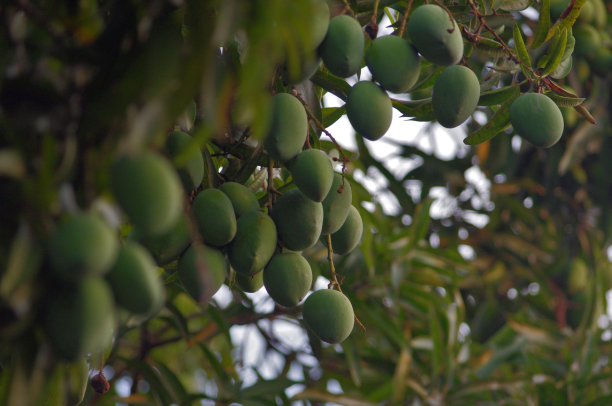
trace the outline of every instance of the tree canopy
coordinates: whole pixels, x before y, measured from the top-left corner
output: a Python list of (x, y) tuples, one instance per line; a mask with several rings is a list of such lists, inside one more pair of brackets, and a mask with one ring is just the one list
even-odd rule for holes
[[(0, 405), (290, 405), (605, 405), (612, 402), (611, 323), (607, 298), (612, 287), (611, 243), (612, 233), (612, 128), (611, 123), (612, 3), (595, 0), (398, 1), (390, 0), (85, 0), (69, 2), (13, 0), (0, 7)], [(390, 124), (400, 120), (424, 123), (418, 135), (384, 138)], [(334, 124), (346, 116), (353, 129), (350, 148), (342, 148)], [(391, 155), (381, 160), (376, 153), (377, 142), (393, 146)], [(438, 154), (448, 140), (457, 141), (452, 156)], [(437, 137), (443, 127), (458, 128), (450, 138)]]

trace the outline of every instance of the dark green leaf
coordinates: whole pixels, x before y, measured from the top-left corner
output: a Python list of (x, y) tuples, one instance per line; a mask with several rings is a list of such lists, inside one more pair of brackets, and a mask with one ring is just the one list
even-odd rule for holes
[(510, 118), (509, 109), (514, 99), (518, 97), (520, 93), (520, 89), (517, 85), (515, 88), (514, 94), (501, 105), (499, 109), (489, 120), (485, 125), (464, 139), (464, 143), (467, 145), (476, 145), (484, 142), (492, 138), (510, 126)]
[(541, 6), (539, 12), (539, 18), (534, 39), (530, 46), (533, 49), (537, 48), (544, 43), (550, 28), (550, 0), (541, 0)]

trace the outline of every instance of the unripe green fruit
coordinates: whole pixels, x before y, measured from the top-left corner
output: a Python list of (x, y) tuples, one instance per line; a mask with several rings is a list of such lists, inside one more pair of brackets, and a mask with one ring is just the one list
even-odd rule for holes
[(309, 290), (312, 283), (312, 272), (309, 264), (304, 257), (299, 254), (290, 252), (275, 254), (264, 270), (263, 275), (265, 288), (272, 299), (277, 303), (286, 307), (293, 307), (299, 304)]
[(382, 137), (389, 128), (392, 120), (392, 103), (387, 93), (372, 82), (366, 81), (360, 81), (353, 86), (348, 95), (346, 106), (347, 117), (355, 130), (358, 134), (370, 140), (376, 140)]
[(291, 250), (298, 251), (311, 247), (316, 243), (320, 235), (323, 222), (323, 208), (321, 202), (316, 202), (310, 199), (297, 189), (291, 189), (280, 196), (272, 212), (272, 217), (277, 229), (280, 242), (287, 248)]
[(587, 25), (592, 23), (594, 18), (595, 8), (593, 3), (591, 0), (587, 0), (582, 6), (580, 10), (580, 13), (576, 22), (576, 24), (581, 25)]
[(159, 303), (164, 299), (164, 287), (157, 273), (157, 267), (153, 259), (146, 249), (134, 242), (128, 241), (121, 247), (116, 263), (107, 277), (116, 303), (130, 312), (137, 315), (151, 315)]
[(573, 29), (573, 33), (575, 40), (575, 55), (588, 59), (594, 58), (597, 54), (602, 46), (602, 41), (599, 33), (592, 25), (583, 25)]
[(242, 184), (235, 182), (226, 182), (220, 185), (218, 189), (225, 193), (230, 200), (232, 204), (236, 218), (238, 218), (244, 213), (255, 210), (259, 210), (260, 206), (255, 194)]
[(191, 242), (191, 239), (188, 220), (186, 216), (182, 215), (172, 228), (165, 233), (158, 236), (146, 237), (139, 240), (149, 251), (159, 265), (165, 265), (175, 260), (184, 252)]
[(283, 79), (286, 84), (299, 84), (311, 78), (317, 71), (321, 63), (321, 59), (315, 51), (311, 53), (303, 54), (299, 54), (299, 61), (294, 64), (290, 64), (289, 61), (283, 67), (282, 75)]
[(170, 230), (181, 215), (184, 195), (177, 173), (166, 159), (153, 152), (145, 152), (137, 156), (123, 156), (114, 163), (111, 170), (111, 188), (119, 204), (130, 220), (144, 235), (159, 235)]
[(594, 24), (596, 28), (601, 29), (606, 25), (608, 12), (605, 3), (601, 0), (590, 0), (593, 5), (594, 11)]
[(82, 403), (89, 381), (89, 366), (86, 358), (82, 358), (74, 362), (66, 365), (65, 366), (64, 373), (65, 377), (64, 378), (66, 394), (66, 403), (70, 406), (76, 406)]
[(374, 40), (368, 49), (365, 57), (366, 63), (375, 80), (377, 80), (383, 88), (394, 93), (400, 93), (407, 92), (416, 82), (420, 73), (420, 59), (416, 51), (408, 41), (395, 35), (388, 35)]
[(434, 85), (433, 92), (432, 101), (434, 113), (439, 123), (446, 128), (453, 128), (458, 126), (464, 122), (474, 111), (478, 103), (480, 95), (480, 87), (478, 79), (472, 70), (464, 66), (458, 65), (446, 67), (438, 77)]
[(304, 321), (306, 324), (317, 337), (326, 342), (333, 344), (343, 342), (350, 334), (354, 325), (354, 312), (351, 304), (348, 298), (342, 293), (335, 290), (324, 289), (313, 292), (305, 301), (302, 310)]
[(419, 6), (410, 16), (407, 26), (407, 30), (414, 45), (422, 56), (431, 62), (436, 64), (445, 66), (457, 64), (461, 59), (463, 55), (463, 41), (460, 30), (455, 20), (442, 8), (436, 5), (430, 5)]
[(331, 187), (334, 174), (333, 167), (329, 158), (325, 152), (317, 149), (309, 149), (301, 152), (292, 164), (290, 168), (295, 184), (302, 193), (312, 200), (320, 202), (326, 197)]
[(286, 93), (277, 93), (272, 99), (272, 121), (267, 135), (264, 140), (264, 145), (270, 157), (275, 160), (284, 162), (293, 158), (301, 151), (307, 136), (307, 118), (305, 110), (303, 106), (298, 99), (291, 95)]
[(307, 0), (311, 12), (307, 14), (309, 18), (308, 23), (310, 29), (308, 30), (310, 43), (309, 51), (314, 51), (321, 43), (327, 34), (330, 22), (330, 11), (327, 2), (323, 0)]
[[(352, 200), (352, 192), (350, 184), (346, 178), (344, 180), (344, 185), (342, 175), (338, 173), (334, 173), (334, 180), (330, 191), (322, 203), (323, 207), (323, 223), (321, 231), (321, 235), (331, 234), (337, 232), (344, 223), (348, 215)], [(342, 191), (340, 194), (339, 191), (342, 187)]]
[(230, 263), (237, 273), (253, 274), (262, 270), (273, 255), (276, 249), (277, 241), (277, 230), (273, 220), (267, 215), (260, 211), (252, 211), (242, 215), (238, 220), (237, 225), (237, 233), (229, 248), (228, 255)]
[(342, 255), (349, 253), (359, 244), (363, 233), (363, 221), (357, 209), (351, 204), (348, 215), (344, 223), (340, 228), (340, 229), (331, 235), (332, 246), (334, 253)]
[(60, 358), (71, 361), (85, 357), (87, 353), (100, 351), (110, 341), (115, 325), (113, 296), (109, 286), (102, 278), (95, 276), (88, 276), (77, 285), (54, 292), (45, 303), (43, 324), (52, 349)]
[(52, 234), (49, 243), (49, 254), (52, 267), (58, 276), (65, 280), (78, 280), (87, 275), (100, 275), (109, 271), (115, 260), (119, 247), (118, 238), (110, 227), (94, 214), (90, 213), (77, 213), (62, 220)]
[(364, 33), (360, 24), (356, 19), (348, 15), (344, 14), (332, 18), (329, 24), (328, 32), (319, 49), (325, 65), (332, 74), (345, 78), (354, 75), (359, 71), (363, 57), (365, 45)]
[(177, 269), (179, 279), (191, 297), (200, 303), (204, 304), (208, 302), (219, 289), (224, 281), (229, 269), (229, 265), (224, 255), (219, 250), (200, 244), (193, 244), (185, 253), (179, 261)]
[(235, 272), (235, 281), (237, 286), (243, 291), (248, 293), (252, 293), (256, 292), (264, 286), (263, 271), (260, 271), (252, 275), (244, 273)]
[[(183, 165), (178, 167), (178, 173), (181, 181), (186, 191), (190, 192), (201, 184), (204, 176), (204, 161), (200, 151), (197, 147), (195, 152), (189, 154), (189, 160)], [(166, 149), (171, 159), (173, 159), (185, 152), (189, 145), (192, 141), (192, 137), (188, 134), (180, 131), (175, 131), (168, 136), (166, 140)]]
[(612, 52), (607, 48), (602, 47), (592, 61), (591, 64), (592, 71), (596, 74), (600, 76), (605, 77), (609, 76), (612, 71)]
[(510, 120), (516, 133), (534, 145), (540, 147), (549, 147), (558, 142), (562, 135), (564, 126), (562, 114), (556, 104), (548, 97), (542, 94), (534, 93), (528, 93), (522, 95), (513, 102), (510, 108)]
[(220, 247), (231, 242), (235, 235), (237, 230), (236, 218), (231, 200), (220, 189), (205, 189), (198, 194), (194, 200), (192, 208), (200, 233), (204, 242), (214, 246)]

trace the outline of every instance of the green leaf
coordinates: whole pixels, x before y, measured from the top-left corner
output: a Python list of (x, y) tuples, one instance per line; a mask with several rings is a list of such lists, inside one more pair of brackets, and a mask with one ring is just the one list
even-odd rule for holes
[(531, 61), (521, 34), (518, 24), (513, 25), (513, 36), (515, 49), (520, 63), (520, 67), (525, 77), (530, 78), (533, 76), (530, 71), (531, 65)]
[(410, 226), (410, 238), (407, 250), (409, 250), (417, 246), (420, 241), (425, 238), (429, 228), (430, 218), (430, 209), (435, 199), (428, 198), (417, 205), (413, 215), (413, 222)]
[(173, 403), (178, 403), (179, 399), (175, 398), (165, 385), (158, 372), (151, 365), (144, 361), (137, 359), (129, 359), (123, 358), (130, 368), (138, 372), (149, 384), (151, 392), (156, 398), (160, 405), (165, 405)]
[(313, 83), (331, 93), (335, 95), (341, 99), (346, 102), (351, 86), (344, 80), (327, 72), (320, 69), (310, 79)]
[(513, 12), (516, 11), (520, 11), (525, 9), (531, 5), (532, 1), (533, 0), (502, 0), (500, 5), (499, 3), (499, 8), (505, 11)]
[(555, 70), (561, 61), (564, 55), (567, 42), (568, 33), (566, 29), (558, 31), (559, 38), (556, 42), (554, 47), (542, 72), (542, 76), (546, 76)]
[(481, 93), (478, 103), (479, 106), (489, 106), (498, 105), (503, 103), (510, 97), (516, 96), (517, 88), (517, 84), (512, 85), (508, 86), (491, 90)]
[(341, 343), (346, 359), (351, 377), (352, 380), (356, 387), (361, 387), (361, 372), (360, 359), (357, 347), (354, 340), (350, 338)]
[(424, 99), (416, 102), (424, 102), (417, 105), (418, 106), (414, 106), (414, 102), (408, 102), (396, 100), (392, 100), (393, 107), (403, 114), (403, 116), (411, 118), (416, 121), (432, 121), (436, 119), (433, 111), (433, 107), (431, 99)]
[(515, 91), (500, 107), (496, 113), (492, 116), (486, 124), (476, 131), (465, 138), (463, 142), (467, 145), (476, 145), (484, 142), (494, 137), (502, 131), (506, 130), (510, 125), (510, 115), (509, 110), (512, 103), (520, 94), (520, 87), (514, 86)]
[(496, 369), (505, 361), (518, 352), (524, 347), (527, 341), (524, 337), (518, 337), (508, 346), (493, 351), (491, 356), (487, 362), (475, 371), (476, 376), (482, 379), (490, 376), (493, 372)]
[(432, 374), (439, 377), (442, 373), (443, 363), (444, 357), (445, 359), (446, 348), (444, 344), (444, 334), (440, 317), (433, 301), (429, 306), (429, 312), (428, 316), (430, 328), (430, 336), (433, 342), (432, 357)]
[(574, 107), (582, 104), (586, 99), (584, 98), (576, 98), (560, 96), (554, 93), (550, 92), (545, 95), (553, 100), (559, 107)]
[(477, 50), (491, 56), (502, 56), (506, 55), (506, 50), (501, 43), (489, 38), (484, 37), (479, 39), (474, 44)]
[(346, 114), (346, 106), (343, 106), (335, 108), (322, 108), (322, 123), (325, 128), (327, 128), (333, 124), (345, 114)]
[(246, 399), (260, 397), (273, 397), (283, 391), (290, 386), (299, 383), (292, 380), (285, 378), (277, 378), (279, 379), (267, 380), (262, 380), (249, 387), (240, 390), (240, 394), (242, 398)]
[(542, 0), (542, 1), (539, 13), (539, 18), (534, 39), (530, 46), (533, 49), (537, 48), (544, 43), (550, 28), (550, 0)]
[(161, 362), (155, 362), (155, 366), (159, 372), (160, 377), (171, 394), (173, 398), (178, 400), (178, 403), (182, 403), (187, 397), (187, 392), (185, 388), (181, 382), (178, 376), (163, 363)]

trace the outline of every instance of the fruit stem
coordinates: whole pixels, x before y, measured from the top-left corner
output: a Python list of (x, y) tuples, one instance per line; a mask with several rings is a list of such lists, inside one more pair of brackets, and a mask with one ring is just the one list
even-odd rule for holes
[(409, 1), (403, 14), (401, 23), (400, 28), (397, 35), (398, 37), (402, 38), (406, 27), (407, 18), (408, 16), (413, 3), (413, 0), (409, 0)]
[(337, 286), (339, 292), (342, 292), (341, 285), (338, 280), (333, 261), (333, 251), (331, 239), (331, 234), (327, 234), (327, 238), (328, 260), (330, 268), (331, 277), (331, 281), (328, 285), (328, 289), (332, 289), (335, 286)]

